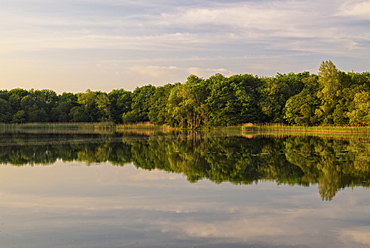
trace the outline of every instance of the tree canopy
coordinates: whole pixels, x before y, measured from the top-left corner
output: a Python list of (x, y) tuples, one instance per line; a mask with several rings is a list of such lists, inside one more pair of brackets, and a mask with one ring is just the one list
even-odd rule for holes
[(7, 123), (52, 122), (110, 122), (119, 123), (151, 122), (155, 124), (186, 128), (197, 128), (203, 126), (230, 126), (245, 123), (280, 123), (304, 125), (333, 124), (351, 124), (366, 125), (370, 124), (370, 72), (357, 73), (353, 72), (345, 73), (336, 68), (332, 61), (323, 61), (317, 75), (307, 72), (282, 74), (278, 73), (275, 77), (260, 77), (248, 74), (228, 76), (216, 74), (207, 79), (200, 78), (191, 74), (184, 83), (175, 83), (157, 87), (150, 85), (139, 86), (132, 92), (121, 89), (115, 89), (108, 93), (88, 90), (77, 94), (65, 92), (59, 95), (51, 90), (32, 90), (16, 89), (0, 91), (0, 122)]

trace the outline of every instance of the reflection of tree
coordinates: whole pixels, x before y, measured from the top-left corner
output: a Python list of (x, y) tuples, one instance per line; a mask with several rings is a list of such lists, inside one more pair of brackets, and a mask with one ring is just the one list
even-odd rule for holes
[(21, 149), (14, 149), (14, 147), (1, 147), (0, 151), (0, 155), (1, 163), (8, 163), (16, 165), (31, 164), (31, 165), (36, 164), (42, 164), (46, 165), (55, 163), (58, 157), (57, 157), (53, 147), (49, 146), (27, 146), (25, 147), (17, 147)]
[(331, 200), (339, 189), (351, 186), (369, 186), (370, 170), (370, 161), (369, 157), (370, 153), (370, 144), (357, 141), (333, 140), (328, 140), (311, 137), (297, 137), (293, 138), (288, 138), (285, 142), (287, 160), (300, 167), (304, 171), (306, 183), (318, 183), (321, 197), (325, 200)]
[(132, 161), (138, 167), (145, 169), (157, 169), (184, 174), (191, 183), (206, 178), (216, 183), (220, 183), (226, 181), (238, 184), (248, 184), (262, 180), (274, 180), (280, 183), (301, 184), (301, 178), (304, 174), (300, 168), (289, 163), (285, 158), (282, 152), (283, 144), (281, 140), (259, 139), (248, 139), (238, 136), (223, 137), (205, 136), (201, 137), (185, 136), (180, 135), (175, 138), (157, 137), (152, 136), (147, 140), (143, 140), (132, 143)]
[(269, 180), (286, 184), (307, 186), (318, 183), (320, 194), (323, 200), (331, 200), (335, 195), (337, 191), (346, 187), (361, 186), (369, 187), (370, 169), (370, 143), (359, 141), (332, 140), (309, 137), (267, 138), (255, 138), (249, 139), (244, 137), (193, 133), (187, 134), (182, 133), (161, 135), (143, 136), (134, 135), (114, 136), (99, 135), (23, 134), (0, 134), (0, 163), (17, 165), (30, 164), (51, 164), (58, 160), (67, 161), (80, 161), (88, 164), (108, 162), (121, 166), (132, 162), (136, 167), (148, 170), (156, 169), (174, 173), (181, 173), (191, 182), (206, 179), (219, 183), (227, 181), (236, 184), (247, 184), (256, 183), (261, 180)]

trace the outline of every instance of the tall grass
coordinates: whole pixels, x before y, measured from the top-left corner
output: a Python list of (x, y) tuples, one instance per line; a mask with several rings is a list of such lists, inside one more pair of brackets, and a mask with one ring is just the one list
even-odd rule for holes
[(285, 125), (283, 124), (248, 124), (242, 126), (242, 132), (245, 134), (267, 135), (278, 136), (304, 136), (311, 135), (323, 137), (351, 138), (370, 138), (370, 126), (348, 125), (330, 125), (308, 126)]
[[(283, 136), (310, 135), (326, 137), (347, 137), (370, 138), (370, 126), (331, 125), (309, 126), (301, 126), (278, 124), (253, 124), (250, 123), (239, 126), (205, 128), (197, 131), (216, 133), (225, 133), (237, 135), (264, 135)], [(153, 134), (154, 133), (165, 133), (173, 131), (185, 131), (165, 125), (155, 125), (149, 122), (116, 125), (110, 122), (100, 122), (98, 123), (38, 123), (16, 124), (8, 124), (0, 123), (0, 132), (14, 132), (37, 133), (96, 133), (107, 134), (117, 132), (140, 132)]]
[(150, 122), (141, 122), (139, 123), (134, 123), (122, 124), (116, 125), (115, 129), (117, 132), (121, 132), (133, 130), (137, 130), (154, 131), (161, 131), (165, 132), (166, 131), (171, 131), (176, 129), (166, 125), (156, 125)]
[(283, 132), (287, 131), (306, 132), (343, 132), (370, 133), (370, 126), (350, 125), (329, 125), (307, 126), (286, 125), (282, 124), (248, 124), (242, 126), (242, 131), (283, 131)]
[(97, 123), (37, 123), (15, 124), (8, 124), (0, 123), (0, 132), (14, 132), (37, 133), (113, 133), (115, 129), (114, 128), (114, 124), (109, 122), (101, 122)]

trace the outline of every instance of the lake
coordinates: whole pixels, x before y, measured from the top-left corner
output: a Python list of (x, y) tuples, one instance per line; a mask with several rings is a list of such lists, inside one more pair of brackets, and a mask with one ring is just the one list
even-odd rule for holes
[(350, 138), (321, 138), (310, 136), (295, 137), (249, 136), (203, 133), (132, 134), (53, 134), (31, 133), (1, 133), (0, 138), (0, 247), (32, 248), (137, 247), (295, 247), (370, 247), (370, 140)]

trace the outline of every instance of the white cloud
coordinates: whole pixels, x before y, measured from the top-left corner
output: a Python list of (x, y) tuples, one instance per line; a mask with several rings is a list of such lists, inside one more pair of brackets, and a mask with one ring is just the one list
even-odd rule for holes
[[(353, 58), (347, 64), (349, 69), (365, 68), (368, 60), (367, 52), (369, 48), (370, 34), (363, 20), (368, 21), (370, 1), (350, 0), (340, 1), (300, 0), (238, 1), (174, 1), (164, 0), (154, 3), (147, 0), (140, 1), (124, 0), (115, 1), (111, 0), (69, 0), (56, 2), (51, 0), (5, 0), (0, 9), (0, 62), (8, 72), (4, 80), (11, 86), (19, 82), (31, 81), (32, 87), (41, 87), (40, 82), (48, 85), (58, 80), (53, 89), (79, 84), (71, 81), (88, 82), (90, 84), (130, 88), (149, 83), (161, 84), (171, 82), (184, 81), (189, 74), (195, 74), (205, 78), (218, 72), (228, 76), (231, 72), (273, 75), (278, 71), (283, 72), (307, 70), (307, 57), (312, 56), (309, 67), (318, 66), (321, 60), (340, 58)], [(48, 75), (41, 69), (32, 72), (32, 77), (23, 75), (30, 74), (26, 64), (32, 62), (49, 69)], [(122, 61), (108, 68), (109, 64), (103, 61)], [(362, 61), (356, 65), (352, 64), (354, 59)], [(249, 70), (257, 66), (261, 66), (258, 71)], [(105, 65), (97, 70), (96, 64)], [(287, 59), (287, 56), (295, 57), (298, 59)], [(65, 91), (75, 91), (66, 87)], [(281, 71), (282, 66), (289, 69)], [(258, 61), (251, 59), (258, 56)], [(80, 85), (85, 89), (91, 87)], [(107, 75), (110, 71), (114, 75)], [(271, 57), (275, 58), (272, 64)]]
[(370, 20), (370, 1), (368, 0), (366, 1), (360, 1), (362, 2), (354, 1), (348, 1), (343, 4), (341, 8), (341, 10), (338, 15), (353, 17), (357, 19)]
[[(163, 13), (160, 24), (170, 28), (184, 29), (208, 38), (208, 42), (215, 40), (219, 42), (239, 44), (239, 43), (250, 44), (256, 43), (264, 45), (265, 51), (272, 48), (283, 49), (288, 51), (297, 50), (336, 56), (350, 55), (355, 57), (354, 50), (361, 49), (360, 42), (369, 40), (369, 34), (362, 28), (355, 28), (341, 19), (337, 14), (342, 6), (336, 1), (302, 1), (289, 0), (285, 1), (272, 1), (240, 3), (234, 3), (203, 7), (180, 8), (176, 13)], [(367, 9), (368, 2), (351, 6), (350, 13), (363, 11), (363, 15), (367, 15)]]
[(162, 77), (165, 75), (176, 73), (182, 71), (181, 68), (180, 68), (173, 66), (166, 67), (156, 66), (132, 66), (134, 67), (130, 67), (129, 69), (140, 74), (152, 77)]
[(0, 41), (0, 53), (8, 53), (16, 51), (37, 51), (51, 49), (105, 49), (128, 50), (138, 50), (142, 51), (149, 50), (167, 50), (176, 49), (177, 51), (181, 49), (195, 50), (197, 49), (188, 46), (189, 44), (202, 43), (207, 43), (207, 38), (194, 34), (182, 33), (166, 34), (135, 36), (114, 35), (98, 34), (89, 34), (73, 32), (66, 32), (62, 35), (57, 35), (53, 33), (40, 35), (35, 35), (35, 34), (22, 38), (18, 37), (8, 38)]
[[(195, 47), (189, 47), (195, 44), (202, 44), (203, 49), (209, 44), (240, 44), (256, 43), (263, 44), (267, 49), (276, 47), (291, 50), (298, 50), (334, 54), (329, 51), (334, 49), (343, 53), (357, 48), (358, 41), (367, 40), (366, 32), (354, 31), (343, 25), (338, 25), (339, 17), (335, 14), (341, 11), (343, 15), (353, 15), (361, 12), (363, 16), (367, 16), (369, 1), (350, 5), (338, 5), (336, 1), (305, 1), (288, 0), (284, 1), (273, 1), (238, 3), (215, 4), (204, 7), (193, 5), (175, 8), (169, 7), (163, 10), (161, 15), (156, 12), (134, 12), (126, 16), (115, 13), (109, 16), (106, 12), (93, 9), (65, 13), (43, 13), (39, 15), (12, 11), (0, 14), (0, 21), (7, 24), (2, 29), (7, 38), (0, 40), (2, 52), (53, 49), (112, 49), (167, 50), (171, 49), (200, 51)], [(132, 2), (121, 1), (119, 5), (128, 4), (132, 5)], [(112, 7), (113, 3), (106, 3), (106, 6)], [(313, 43), (318, 48), (313, 48)]]
[(282, 35), (290, 34), (296, 37), (312, 35), (311, 32), (307, 34), (301, 29), (306, 27), (306, 32), (309, 27), (320, 22), (324, 18), (331, 15), (330, 10), (322, 8), (331, 5), (320, 2), (314, 1), (273, 1), (243, 4), (238, 3), (226, 4), (214, 7), (181, 9), (181, 7), (178, 12), (169, 14), (168, 13), (162, 14), (162, 25), (174, 26), (175, 25), (191, 27), (204, 25), (221, 26), (227, 26), (235, 31), (253, 33), (260, 31), (267, 31), (272, 32), (263, 34), (268, 37), (276, 35), (275, 31), (277, 31)]
[(276, 24), (274, 22), (285, 19), (287, 10), (269, 9), (264, 9), (257, 6), (244, 4), (244, 5), (228, 4), (224, 6), (215, 8), (192, 8), (185, 11), (181, 9), (178, 13), (172, 14), (163, 14), (163, 23), (168, 25), (179, 24), (187, 26), (191, 26), (208, 24), (215, 25), (225, 25), (235, 27), (266, 29), (274, 29)]
[(188, 75), (193, 74), (203, 78), (207, 78), (217, 73), (220, 73), (226, 76), (230, 76), (234, 74), (236, 74), (231, 71), (223, 68), (214, 69), (208, 68), (202, 68), (194, 67), (184, 68), (173, 66), (167, 66), (169, 67), (161, 66), (133, 66), (129, 68), (130, 70), (146, 76), (158, 78), (171, 78), (179, 74), (182, 75), (186, 74)]
[(235, 73), (227, 69), (221, 68), (215, 69), (203, 68), (199, 68), (193, 67), (191, 68), (187, 68), (186, 70), (189, 74), (193, 74), (198, 76), (200, 77), (207, 78), (215, 74), (219, 73), (224, 75), (225, 76), (230, 76), (234, 74), (236, 74)]

